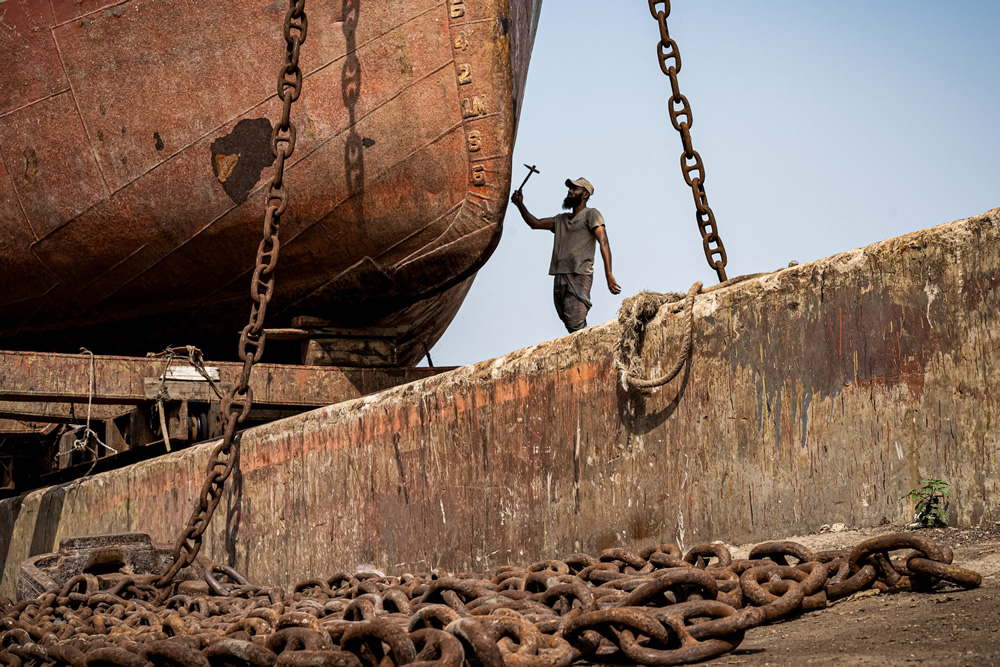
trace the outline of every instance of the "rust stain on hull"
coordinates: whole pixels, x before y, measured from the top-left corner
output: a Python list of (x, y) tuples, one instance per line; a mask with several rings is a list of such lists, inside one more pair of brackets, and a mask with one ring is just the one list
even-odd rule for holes
[(263, 170), (274, 163), (275, 157), (271, 151), (270, 141), (273, 127), (267, 118), (242, 119), (235, 127), (231, 133), (215, 140), (210, 147), (213, 160), (212, 164), (216, 177), (223, 186), (226, 193), (235, 203), (240, 204), (246, 200), (251, 190), (260, 180)]

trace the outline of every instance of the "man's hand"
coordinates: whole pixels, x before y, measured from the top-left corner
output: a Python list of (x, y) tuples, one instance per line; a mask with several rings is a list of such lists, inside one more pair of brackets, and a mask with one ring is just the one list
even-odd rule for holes
[(511, 195), (511, 201), (517, 208), (523, 220), (533, 229), (543, 229), (551, 231), (554, 229), (553, 218), (545, 218), (540, 220), (529, 212), (523, 203), (523, 194), (519, 188)]
[(621, 288), (615, 279), (613, 275), (609, 274), (607, 276), (607, 282), (609, 290), (611, 293), (616, 295), (621, 293)]

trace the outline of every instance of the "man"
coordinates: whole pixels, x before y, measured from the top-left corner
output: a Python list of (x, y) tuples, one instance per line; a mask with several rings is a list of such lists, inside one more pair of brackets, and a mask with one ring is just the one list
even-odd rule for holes
[(554, 276), (554, 301), (557, 312), (570, 334), (587, 326), (586, 317), (591, 306), (590, 295), (593, 278), (595, 243), (600, 245), (608, 289), (613, 294), (619, 294), (621, 290), (612, 273), (611, 253), (602, 215), (595, 209), (586, 206), (594, 192), (594, 186), (584, 177), (574, 180), (565, 180), (568, 191), (562, 207), (572, 213), (560, 213), (554, 217), (538, 219), (528, 211), (523, 202), (523, 193), (519, 190), (514, 192), (511, 199), (525, 221), (532, 229), (545, 229), (555, 233), (549, 274)]

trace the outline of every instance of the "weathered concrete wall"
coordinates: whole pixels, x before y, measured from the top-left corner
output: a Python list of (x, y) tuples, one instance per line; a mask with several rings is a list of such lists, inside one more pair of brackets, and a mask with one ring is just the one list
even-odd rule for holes
[[(693, 358), (682, 378), (647, 396), (622, 389), (610, 360), (619, 329), (611, 322), (497, 359), (250, 431), (243, 438), (242, 458), (206, 541), (208, 556), (237, 566), (256, 581), (285, 584), (368, 561), (391, 571), (426, 568), (477, 569), (618, 544), (637, 547), (656, 541), (761, 540), (840, 521), (859, 526), (909, 519), (910, 505), (899, 498), (927, 475), (952, 483), (951, 521), (965, 525), (996, 518), (1000, 505), (997, 396), (992, 386), (999, 360), (1000, 208), (975, 218), (933, 228), (735, 285), (697, 298)], [(7, 556), (0, 593), (10, 595), (19, 562), (30, 554), (52, 550), (63, 535), (144, 530), (157, 541), (171, 542), (188, 517), (211, 445), (206, 445), (64, 487), (48, 489), (0, 504), (0, 556)], [(644, 352), (646, 369), (668, 368), (677, 356), (684, 316), (663, 312), (649, 329)]]

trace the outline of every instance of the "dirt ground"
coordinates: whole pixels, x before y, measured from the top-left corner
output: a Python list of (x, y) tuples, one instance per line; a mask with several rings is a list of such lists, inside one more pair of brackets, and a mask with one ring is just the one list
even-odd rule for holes
[[(890, 595), (863, 593), (838, 601), (825, 609), (752, 630), (735, 652), (720, 657), (706, 664), (769, 665), (811, 664), (824, 665), (896, 665), (926, 663), (944, 665), (1000, 665), (1000, 526), (1000, 522), (975, 528), (921, 529), (917, 533), (949, 544), (955, 551), (954, 565), (977, 571), (984, 577), (981, 587), (967, 591), (952, 585), (942, 586), (929, 593), (905, 593)], [(904, 527), (883, 526), (878, 528), (784, 538), (802, 543), (813, 551), (854, 547), (864, 539), (891, 532), (904, 532)], [(749, 548), (733, 547), (734, 557), (745, 557)]]

